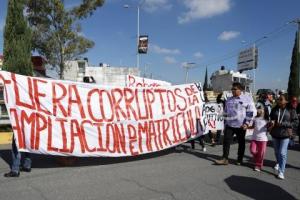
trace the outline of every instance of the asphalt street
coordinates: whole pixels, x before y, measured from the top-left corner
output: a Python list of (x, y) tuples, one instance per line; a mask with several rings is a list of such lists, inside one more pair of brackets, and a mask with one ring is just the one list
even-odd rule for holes
[(107, 199), (112, 200), (184, 200), (207, 199), (211, 200), (222, 199), (279, 199), (283, 200), (300, 199), (300, 146), (298, 142), (288, 153), (288, 162), (284, 181), (276, 178), (273, 172), (274, 160), (274, 152), (272, 146), (268, 146), (265, 162), (265, 166), (262, 172), (256, 172), (252, 170), (251, 157), (249, 151), (249, 142), (246, 147), (245, 165), (240, 166), (234, 164), (237, 152), (237, 143), (231, 146), (230, 160), (231, 164), (227, 166), (216, 166), (213, 161), (221, 156), (222, 146), (207, 147), (207, 152), (202, 152), (200, 147), (197, 143), (194, 152), (189, 148), (190, 144), (186, 143), (179, 148), (174, 148), (159, 152), (141, 156), (126, 158), (77, 158), (70, 166), (63, 166), (58, 156), (33, 155), (33, 167), (30, 173), (22, 172), (19, 178), (6, 178), (2, 175), (9, 170), (10, 156), (10, 145), (0, 145), (1, 152), (0, 167), (0, 200), (14, 200), (18, 199), (27, 200), (103, 200)]

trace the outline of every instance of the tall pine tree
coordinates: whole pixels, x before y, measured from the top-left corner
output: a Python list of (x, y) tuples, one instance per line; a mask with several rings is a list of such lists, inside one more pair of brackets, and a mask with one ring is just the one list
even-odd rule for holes
[(23, 14), (24, 8), (24, 0), (8, 0), (8, 7), (5, 27), (4, 30), (4, 55), (3, 70), (4, 70), (24, 75), (33, 75), (33, 70), (31, 58), (31, 30), (29, 29), (27, 21)]
[(299, 47), (298, 43), (299, 39), (299, 31), (298, 34), (296, 33), (295, 43), (294, 45), (292, 57), (291, 62), (289, 79), (288, 86), (288, 93), (289, 97), (295, 96), (298, 97), (300, 96), (299, 81), (299, 71), (300, 73), (299, 64)]
[(204, 81), (203, 90), (205, 91), (209, 90), (208, 79), (207, 68), (206, 66), (205, 80)]

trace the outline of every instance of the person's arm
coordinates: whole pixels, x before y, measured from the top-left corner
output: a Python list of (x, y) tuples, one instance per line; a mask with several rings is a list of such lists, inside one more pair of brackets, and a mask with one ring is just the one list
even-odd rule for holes
[(254, 129), (255, 127), (255, 121), (253, 121), (252, 125), (248, 126), (248, 129)]
[(268, 124), (267, 125), (268, 131), (270, 132), (273, 128), (275, 124), (275, 120), (277, 120), (275, 115), (276, 111), (276, 107), (274, 108), (272, 108), (270, 115), (270, 120)]
[(275, 107), (273, 108), (272, 109), (270, 115), (270, 120), (273, 121), (277, 120), (275, 114), (276, 116), (276, 107)]
[(298, 128), (299, 120), (297, 114), (295, 110), (296, 109), (291, 109), (289, 110), (290, 114), (290, 119), (289, 121), (285, 121), (280, 124), (283, 127), (290, 128), (296, 130), (297, 126)]
[(226, 100), (224, 103), (223, 115), (224, 119), (224, 123), (226, 123), (227, 119), (228, 116), (227, 111), (228, 110)]
[(253, 120), (256, 115), (257, 111), (254, 104), (253, 100), (249, 98), (249, 101), (247, 106), (246, 107), (246, 118), (245, 118), (243, 127), (247, 126), (248, 127), (249, 127)]

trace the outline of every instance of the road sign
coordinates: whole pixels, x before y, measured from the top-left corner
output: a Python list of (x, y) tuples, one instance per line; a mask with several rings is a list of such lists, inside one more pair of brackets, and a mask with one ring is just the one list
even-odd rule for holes
[(240, 71), (255, 69), (257, 68), (258, 56), (258, 49), (255, 47), (251, 47), (253, 48), (246, 49), (240, 52), (239, 54), (238, 61), (238, 65), (237, 70)]

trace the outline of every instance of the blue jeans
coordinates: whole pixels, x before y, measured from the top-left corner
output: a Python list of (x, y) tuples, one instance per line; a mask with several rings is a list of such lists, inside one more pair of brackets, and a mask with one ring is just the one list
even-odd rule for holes
[(284, 173), (287, 159), (287, 155), (289, 140), (289, 138), (281, 139), (273, 138), (273, 143), (274, 147), (275, 155), (277, 162), (279, 165), (279, 172)]
[[(13, 137), (12, 144), (12, 160), (11, 171), (19, 173), (18, 172), (20, 171), (21, 159), (21, 153), (19, 152), (15, 142), (15, 140)], [(28, 153), (22, 153), (24, 158), (23, 168), (30, 169), (31, 167), (31, 161), (30, 154)]]

